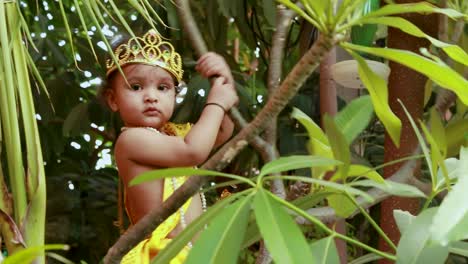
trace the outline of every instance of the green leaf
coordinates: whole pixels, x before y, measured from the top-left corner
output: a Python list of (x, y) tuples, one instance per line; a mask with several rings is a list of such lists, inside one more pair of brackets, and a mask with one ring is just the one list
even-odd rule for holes
[(204, 226), (212, 220), (217, 218), (220, 213), (223, 212), (227, 205), (234, 201), (240, 197), (250, 194), (254, 189), (250, 189), (243, 192), (235, 193), (219, 201), (208, 209), (207, 211), (197, 218), (172, 240), (170, 244), (158, 253), (157, 257), (153, 259), (151, 263), (157, 264), (168, 263), (173, 259)]
[(445, 158), (447, 154), (447, 147), (445, 130), (441, 119), (439, 114), (435, 108), (431, 108), (430, 113), (430, 126), (432, 134), (434, 139), (437, 139), (437, 144), (443, 158)]
[(296, 156), (281, 157), (264, 165), (261, 170), (259, 176), (263, 176), (268, 174), (285, 171), (303, 168), (319, 167), (324, 166), (333, 166), (342, 164), (342, 162), (336, 160), (324, 158), (316, 156), (307, 155), (301, 156), (303, 155), (294, 155)]
[(265, 244), (273, 259), (277, 263), (296, 263), (300, 264), (305, 263), (315, 263), (314, 259), (304, 236), (299, 228), (281, 205), (270, 197), (270, 195), (263, 189), (259, 189), (254, 200), (254, 210), (258, 227), (264, 239)]
[(396, 196), (409, 197), (419, 197), (423, 198), (427, 196), (414, 186), (387, 180), (383, 183), (379, 183), (374, 181), (368, 180), (361, 180), (350, 183), (350, 185), (355, 186), (372, 187), (380, 189), (388, 193)]
[[(378, 117), (382, 122), (395, 145), (399, 147), (401, 128), (402, 124), (398, 117), (393, 113), (388, 103), (388, 93), (386, 81), (379, 76), (371, 70), (365, 61), (361, 56), (354, 52), (348, 50), (349, 53), (356, 59), (358, 63), (358, 67), (359, 75), (370, 95), (372, 100), (375, 112)], [(348, 46), (343, 43), (342, 46), (346, 48)]]
[[(309, 137), (309, 141), (307, 146), (310, 154), (332, 159), (334, 158), (329, 142), (327, 137), (320, 127), (308, 116), (297, 108), (293, 108), (291, 115), (291, 117), (297, 119), (306, 129)], [(313, 177), (319, 178), (327, 171), (333, 170), (333, 166), (326, 167), (320, 167), (312, 169)]]
[(384, 258), (374, 253), (369, 253), (353, 260), (354, 261), (349, 262), (349, 264), (362, 264), (371, 262), (377, 260)]
[(190, 252), (185, 263), (214, 263), (237, 263), (237, 261), (241, 245), (243, 241), (249, 217), (252, 195), (242, 198), (223, 210), (213, 221), (201, 235), (194, 247)]
[(396, 210), (393, 211), (393, 215), (395, 219), (395, 221), (401, 234), (407, 231), (409, 229), (408, 228), (416, 217), (408, 212), (396, 209)]
[(336, 125), (333, 119), (327, 114), (325, 114), (324, 119), (324, 124), (331, 147), (335, 158), (343, 163), (343, 165), (339, 166), (337, 173), (341, 175), (341, 180), (342, 178), (344, 182), (348, 172), (351, 161), (349, 147), (348, 143), (344, 136)]
[(308, 116), (299, 109), (294, 107), (292, 112), (291, 113), (291, 117), (298, 120), (306, 129), (310, 137), (315, 139), (323, 144), (329, 146), (328, 138), (327, 137), (320, 127)]
[[(370, 13), (361, 19), (366, 19), (370, 17), (379, 17), (384, 16), (401, 14), (410, 13), (422, 13), (426, 14), (435, 13), (443, 14), (453, 19), (463, 18), (466, 19), (468, 18), (468, 15), (463, 14), (453, 9), (447, 8), (448, 9), (438, 8), (430, 3), (424, 2), (418, 2), (420, 3), (397, 4), (388, 4), (379, 9), (375, 11)], [(355, 23), (360, 25), (360, 19)]]
[(449, 157), (457, 155), (459, 152), (460, 146), (463, 145), (466, 131), (468, 131), (468, 119), (461, 119), (456, 121), (449, 124), (445, 129), (445, 140), (447, 144), (447, 156)]
[[(447, 245), (450, 242), (459, 240), (468, 237), (468, 231), (465, 226), (468, 226), (468, 203), (462, 202), (468, 200), (468, 175), (468, 148), (461, 148), (460, 153), (460, 159), (458, 163), (458, 181), (442, 202), (437, 213), (434, 218), (433, 224), (429, 230), (432, 236), (432, 239), (443, 245)], [(465, 227), (464, 230), (459, 230), (456, 225)], [(461, 232), (453, 232), (456, 230)]]
[(246, 178), (239, 176), (220, 172), (201, 169), (190, 167), (183, 167), (181, 168), (174, 168), (160, 169), (146, 172), (139, 175), (130, 181), (129, 186), (132, 186), (153, 180), (168, 177), (177, 177), (198, 175), (199, 176), (221, 176), (234, 179), (239, 180), (246, 183), (252, 186), (256, 185), (250, 180)]
[(356, 137), (367, 127), (372, 117), (373, 113), (373, 109), (371, 97), (366, 95), (353, 100), (342, 110), (336, 115), (335, 120), (336, 124), (342, 132), (346, 139), (350, 145)]
[(380, 57), (397, 62), (422, 74), (433, 80), (437, 84), (456, 93), (457, 95), (464, 104), (468, 105), (468, 94), (466, 91), (466, 87), (468, 87), (468, 81), (458, 73), (446, 65), (438, 61), (434, 61), (430, 59), (409, 51), (386, 48), (373, 48), (355, 45), (348, 43), (342, 43), (341, 45), (345, 48), (368, 53)]
[(352, 164), (350, 167), (347, 178), (348, 177), (365, 177), (376, 182), (380, 183), (384, 183), (385, 181), (384, 179), (378, 172), (371, 168), (363, 165)]
[[(447, 174), (448, 178), (451, 182), (459, 176), (458, 169), (459, 165), (457, 164), (459, 163), (458, 159), (454, 158), (451, 158), (444, 160), (444, 164), (447, 169)], [(440, 167), (437, 173), (437, 175), (435, 188), (438, 190), (446, 183), (446, 178), (443, 173)]]
[(312, 255), (318, 260), (317, 263), (328, 264), (336, 264), (340, 263), (339, 255), (338, 254), (333, 236), (330, 236), (313, 242), (310, 247), (311, 247)]
[(431, 225), (433, 218), (437, 211), (437, 208), (431, 208), (424, 211), (413, 220), (410, 226), (406, 227), (406, 232), (403, 233), (397, 248), (397, 264), (415, 264), (438, 263), (444, 263), (448, 255), (448, 247), (437, 244), (431, 244), (430, 246), (428, 242), (429, 238), (429, 234), (428, 230)]
[[(444, 158), (443, 154), (441, 152), (439, 147), (439, 143), (435, 140), (433, 136), (422, 121), (420, 121), (420, 126), (424, 134), (427, 141), (430, 145), (431, 150), (430, 153), (430, 164), (427, 164), (432, 167), (431, 173), (435, 173), (437, 170), (439, 164), (444, 176), (446, 178), (445, 182), (447, 183), (447, 187), (449, 187), (448, 184), (450, 184), (448, 176), (447, 168), (445, 167)], [(434, 180), (433, 186), (435, 186), (436, 176), (437, 175), (431, 175), (433, 182)]]
[(449, 252), (455, 254), (460, 255), (466, 257), (468, 257), (468, 242), (458, 241), (456, 242), (454, 242), (450, 243), (449, 250)]
[(401, 101), (398, 98), (398, 101), (401, 105), (411, 125), (420, 145), (425, 158), (428, 165), (429, 171), (431, 178), (432, 188), (434, 189), (435, 184), (436, 180), (435, 178), (436, 176), (432, 166), (430, 165), (432, 164), (431, 160), (431, 156), (425, 141), (411, 115)]
[(16, 264), (31, 263), (39, 256), (43, 255), (45, 250), (69, 250), (69, 246), (68, 245), (58, 244), (50, 244), (52, 245), (37, 246), (29, 247), (19, 251), (8, 257), (1, 263), (6, 264)]
[(351, 214), (355, 212), (357, 208), (355, 205), (346, 195), (342, 194), (332, 194), (327, 197), (327, 199), (329, 206), (333, 208), (338, 216), (344, 218), (348, 218)]
[(363, 23), (374, 24), (380, 24), (389, 26), (397, 28), (410, 35), (415, 36), (421, 38), (425, 38), (431, 42), (435, 46), (442, 49), (449, 57), (458, 62), (468, 67), (468, 56), (463, 49), (456, 45), (445, 43), (434, 38), (426, 34), (416, 26), (407, 20), (403, 18), (399, 17), (395, 17), (390, 17), (365, 18), (359, 21)]

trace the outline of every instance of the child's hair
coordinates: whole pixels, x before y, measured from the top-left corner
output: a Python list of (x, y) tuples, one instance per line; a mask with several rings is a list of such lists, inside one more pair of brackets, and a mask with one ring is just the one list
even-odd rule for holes
[(112, 87), (112, 82), (115, 75), (119, 70), (119, 68), (129, 64), (143, 64), (161, 67), (171, 74), (174, 78), (176, 93), (179, 93), (183, 75), (181, 56), (175, 50), (171, 43), (163, 40), (162, 36), (154, 30), (151, 29), (141, 37), (132, 37), (126, 34), (118, 35), (111, 43), (112, 52), (117, 60), (117, 62), (109, 55), (105, 58), (106, 78), (102, 85), (99, 89), (97, 93), (98, 100), (105, 105), (107, 105), (106, 99), (107, 93)]

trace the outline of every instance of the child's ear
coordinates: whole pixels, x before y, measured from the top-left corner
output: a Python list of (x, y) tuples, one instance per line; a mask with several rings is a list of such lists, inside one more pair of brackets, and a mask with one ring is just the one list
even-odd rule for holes
[(108, 105), (113, 112), (117, 112), (118, 110), (118, 104), (116, 102), (115, 94), (113, 89), (108, 89), (105, 95), (106, 101)]

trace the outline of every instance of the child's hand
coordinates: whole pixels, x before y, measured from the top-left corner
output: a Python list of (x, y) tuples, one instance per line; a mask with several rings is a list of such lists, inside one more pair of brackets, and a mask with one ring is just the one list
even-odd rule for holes
[(234, 85), (234, 81), (232, 76), (231, 71), (228, 65), (222, 56), (213, 52), (209, 52), (200, 57), (195, 68), (202, 76), (206, 78), (217, 77), (224, 77), (225, 81), (230, 84)]
[(238, 97), (233, 85), (227, 82), (224, 77), (217, 77), (214, 81), (212, 85), (211, 89), (206, 102), (209, 103), (215, 103), (220, 105), (224, 108), (225, 112), (238, 103)]

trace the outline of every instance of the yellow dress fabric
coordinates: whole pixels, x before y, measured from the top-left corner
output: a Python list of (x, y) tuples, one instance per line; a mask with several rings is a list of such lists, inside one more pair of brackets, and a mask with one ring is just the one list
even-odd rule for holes
[[(177, 226), (180, 220), (180, 211), (178, 210), (157, 227), (152, 233), (151, 236), (141, 242), (123, 257), (121, 264), (149, 264), (152, 256), (154, 256), (171, 242), (171, 239), (165, 237)], [(183, 137), (187, 134), (191, 127), (191, 124), (181, 124), (167, 123), (160, 131), (168, 135), (179, 136)], [(179, 253), (169, 264), (178, 264), (184, 262), (190, 249), (187, 245)], [(163, 199), (164, 201), (174, 192), (171, 178), (166, 178), (164, 181), (164, 190)], [(176, 178), (177, 186), (181, 186), (185, 181), (185, 177)], [(192, 199), (189, 199), (183, 206), (183, 210), (186, 211)]]

